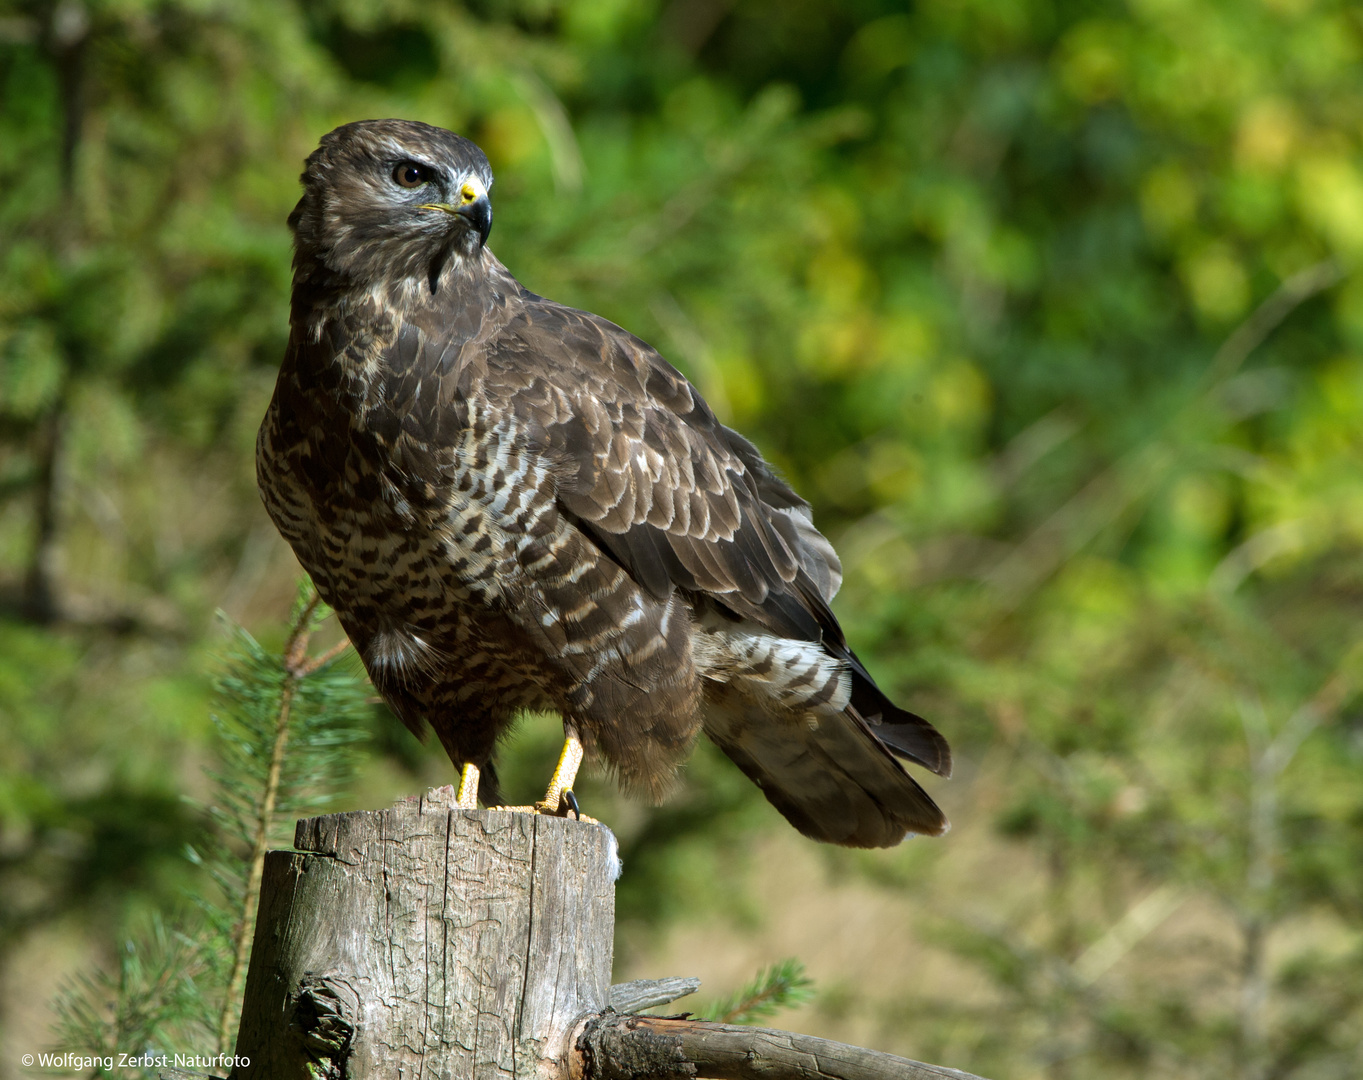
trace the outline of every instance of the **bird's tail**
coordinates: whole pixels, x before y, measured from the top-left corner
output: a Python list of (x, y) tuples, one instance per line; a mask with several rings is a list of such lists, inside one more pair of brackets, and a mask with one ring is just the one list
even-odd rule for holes
[(892, 847), (909, 834), (942, 835), (950, 826), (945, 816), (863, 719), (853, 703), (840, 712), (777, 710), (747, 696), (731, 685), (713, 684), (707, 687), (704, 732), (763, 790), (765, 796), (797, 830), (813, 839), (854, 848)]

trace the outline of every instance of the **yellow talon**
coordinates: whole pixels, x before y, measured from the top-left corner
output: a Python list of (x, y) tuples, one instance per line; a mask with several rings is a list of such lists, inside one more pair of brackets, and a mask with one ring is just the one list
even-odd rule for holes
[(536, 805), (549, 813), (558, 813), (564, 791), (571, 788), (582, 762), (584, 754), (582, 744), (575, 734), (568, 733), (557, 766), (552, 776), (544, 798)]
[[(558, 815), (566, 792), (570, 795), (570, 791), (584, 757), (583, 745), (575, 734), (568, 733), (556, 768), (543, 799), (532, 806), (502, 806), (490, 808), (502, 811)], [(576, 799), (570, 797), (568, 801), (574, 815), (578, 820), (590, 823), (598, 823), (596, 819), (581, 814), (576, 805)]]

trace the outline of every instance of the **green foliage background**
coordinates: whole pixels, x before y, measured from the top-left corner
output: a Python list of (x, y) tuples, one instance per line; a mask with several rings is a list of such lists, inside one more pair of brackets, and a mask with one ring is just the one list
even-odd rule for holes
[[(1344, 0), (688, 0), (386, 0), (38, 0), (0, 4), (0, 966), (63, 934), (99, 941), (199, 880), (179, 852), (206, 827), (180, 796), (202, 791), (219, 606), (267, 640), (280, 639), (296, 573), (254, 495), (252, 446), (286, 336), (290, 209), (302, 159), (331, 126), (370, 115), (416, 117), (475, 137), (496, 170), (494, 250), (531, 289), (608, 316), (656, 344), (806, 493), (849, 566), (838, 614), (886, 688), (942, 727), (962, 759), (956, 780), (936, 788), (958, 824), (948, 839), (871, 855), (819, 852), (820, 873), (900, 902), (905, 922), (864, 927), (868, 938), (915, 941), (927, 978), (880, 992), (863, 971), (808, 1006), (806, 1027), (993, 1076), (1349, 1077), (1363, 1072), (1363, 668), (1358, 615), (1363, 596), (1363, 14)], [(621, 962), (642, 967), (672, 926), (700, 919), (758, 926), (771, 902), (750, 855), (786, 828), (735, 771), (703, 749), (678, 800), (656, 812), (590, 794), (625, 842)], [(353, 805), (449, 778), (437, 760), (376, 714), (370, 766)], [(531, 796), (553, 748), (552, 725), (529, 722), (506, 763), (512, 792)], [(19, 1014), (19, 967), (4, 976), (3, 1043), (42, 1038)]]

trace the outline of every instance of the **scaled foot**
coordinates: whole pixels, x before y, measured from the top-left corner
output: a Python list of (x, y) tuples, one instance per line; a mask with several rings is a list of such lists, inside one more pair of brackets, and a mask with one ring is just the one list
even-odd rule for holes
[(576, 735), (568, 733), (558, 763), (543, 799), (531, 806), (497, 806), (490, 809), (512, 812), (533, 813), (564, 817), (572, 815), (575, 819), (590, 823), (600, 823), (597, 819), (581, 814), (577, 800), (571, 788), (583, 759), (583, 747)]

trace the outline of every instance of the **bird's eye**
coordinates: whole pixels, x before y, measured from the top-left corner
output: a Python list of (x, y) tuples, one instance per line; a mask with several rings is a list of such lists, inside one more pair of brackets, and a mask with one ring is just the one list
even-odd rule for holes
[(428, 182), (431, 178), (429, 169), (414, 162), (403, 162), (394, 169), (393, 178), (400, 186), (407, 188), (417, 188)]

